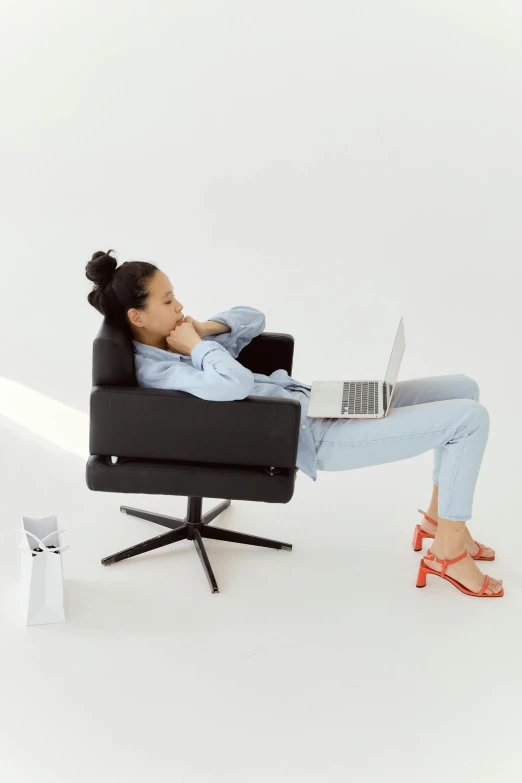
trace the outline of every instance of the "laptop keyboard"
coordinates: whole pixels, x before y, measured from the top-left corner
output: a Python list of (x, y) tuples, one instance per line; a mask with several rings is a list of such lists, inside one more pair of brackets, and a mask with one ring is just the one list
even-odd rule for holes
[(379, 381), (359, 381), (357, 382), (343, 382), (343, 394), (341, 410), (341, 414), (376, 414), (378, 411), (378, 401)]

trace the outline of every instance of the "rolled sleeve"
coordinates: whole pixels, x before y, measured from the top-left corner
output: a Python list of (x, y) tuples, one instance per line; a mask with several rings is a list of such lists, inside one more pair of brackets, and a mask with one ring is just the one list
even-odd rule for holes
[(263, 332), (266, 326), (266, 318), (264, 313), (258, 309), (245, 306), (236, 306), (212, 316), (208, 319), (230, 326), (231, 332), (217, 335), (212, 335), (202, 339), (204, 343), (209, 340), (218, 343), (236, 358), (244, 347), (253, 339)]

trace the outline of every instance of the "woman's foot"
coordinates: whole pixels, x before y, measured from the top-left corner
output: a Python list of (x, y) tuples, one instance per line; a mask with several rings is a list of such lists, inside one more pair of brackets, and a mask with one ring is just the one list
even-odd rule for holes
[[(468, 553), (473, 557), (479, 552), (479, 546), (475, 542), (468, 529), (465, 525), (465, 535), (464, 546)], [(434, 536), (436, 535), (437, 527), (423, 517), (421, 524), (422, 530)], [(493, 549), (483, 546), (483, 551), (482, 555), (487, 558), (489, 557), (493, 558), (495, 556), (495, 552)], [(437, 520), (437, 515), (433, 516), (429, 511), (425, 514), (432, 519)]]
[[(473, 592), (479, 592), (485, 581), (486, 575), (481, 572), (476, 563), (470, 556), (468, 551), (467, 556), (460, 561), (447, 567), (445, 573), (460, 583), (469, 590)], [(491, 577), (485, 594), (490, 595), (501, 592), (503, 588), (503, 580)], [(430, 550), (434, 556), (440, 559), (444, 559), (451, 560), (463, 553), (461, 552), (450, 554), (439, 549), (436, 545), (432, 545)], [(431, 560), (426, 560), (426, 565), (433, 570), (441, 573), (444, 564)]]

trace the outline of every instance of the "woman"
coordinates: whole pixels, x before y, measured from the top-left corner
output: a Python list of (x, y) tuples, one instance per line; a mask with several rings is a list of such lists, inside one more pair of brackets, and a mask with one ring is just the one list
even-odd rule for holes
[(311, 386), (289, 376), (285, 370), (276, 370), (269, 376), (251, 372), (236, 360), (241, 350), (265, 329), (265, 317), (261, 311), (244, 306), (234, 307), (202, 322), (182, 313), (183, 306), (174, 293), (169, 278), (154, 265), (147, 262), (125, 262), (116, 271), (117, 261), (109, 252), (96, 251), (86, 266), (86, 276), (96, 284), (88, 296), (88, 302), (110, 321), (127, 330), (133, 341), (138, 385), (145, 387), (182, 390), (208, 400), (238, 400), (253, 395), (299, 399), (301, 419), (296, 466), (315, 481), (319, 470), (348, 470), (410, 458), (434, 449), (433, 492), (428, 509), (415, 533), (414, 549), (420, 549), (422, 537), (434, 538), (432, 546), (421, 561), (417, 586), (424, 586), (426, 574), (434, 574), (447, 579), (465, 593), (482, 597), (503, 597), (502, 579), (485, 576), (476, 565), (475, 560), (494, 560), (494, 551), (473, 539), (465, 523), (471, 518), (473, 495), (489, 432), (489, 416), (486, 408), (480, 404), (478, 384), (466, 375), (437, 376), (397, 382), (388, 416), (381, 419), (339, 419), (309, 418), (306, 412)]

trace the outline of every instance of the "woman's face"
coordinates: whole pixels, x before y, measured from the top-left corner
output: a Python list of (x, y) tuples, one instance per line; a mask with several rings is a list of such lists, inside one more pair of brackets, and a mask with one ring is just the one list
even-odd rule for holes
[(148, 283), (149, 291), (149, 296), (146, 308), (142, 310), (132, 309), (127, 312), (137, 340), (163, 348), (165, 339), (174, 328), (182, 322), (183, 318), (182, 310), (183, 304), (179, 302), (173, 292), (173, 287), (168, 277), (162, 272), (158, 270)]

